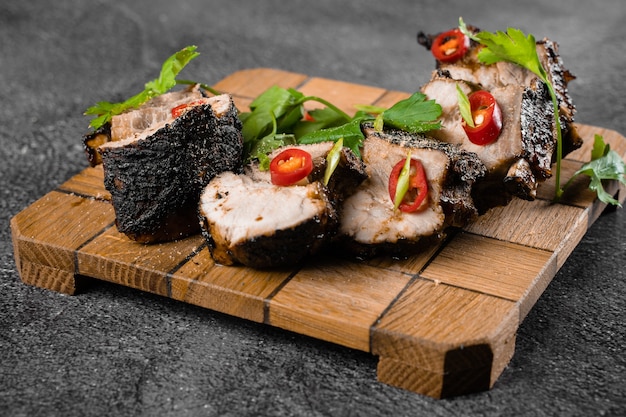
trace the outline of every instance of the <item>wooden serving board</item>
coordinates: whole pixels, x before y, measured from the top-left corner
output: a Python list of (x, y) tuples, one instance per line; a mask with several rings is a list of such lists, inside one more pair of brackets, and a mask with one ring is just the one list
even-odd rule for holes
[[(361, 262), (316, 257), (300, 268), (265, 271), (215, 265), (201, 236), (164, 244), (144, 245), (133, 242), (117, 231), (113, 209), (103, 185), (102, 168), (87, 168), (16, 215), (11, 221), (15, 260), (24, 283), (74, 295), (85, 276), (105, 280), (367, 352), (379, 357), (377, 372), (379, 381), (437, 398), (490, 389), (512, 357), (519, 325), (604, 207), (587, 188), (586, 180), (577, 181), (561, 204), (552, 204), (554, 182), (541, 184), (536, 202), (515, 200), (508, 206), (491, 210), (473, 224), (450, 235), (446, 241), (416, 257), (402, 261), (382, 258)], [(306, 94), (322, 96), (352, 114), (356, 103), (389, 106), (410, 94), (271, 69), (254, 69), (236, 72), (216, 84), (214, 88), (232, 94), (239, 109), (246, 110), (251, 100), (272, 85), (297, 88)], [(568, 178), (589, 156), (594, 133), (600, 133), (622, 157), (626, 154), (626, 139), (617, 132), (582, 124), (579, 128), (586, 144), (563, 161), (563, 178)], [(606, 185), (622, 203), (626, 198), (626, 189), (615, 182)]]

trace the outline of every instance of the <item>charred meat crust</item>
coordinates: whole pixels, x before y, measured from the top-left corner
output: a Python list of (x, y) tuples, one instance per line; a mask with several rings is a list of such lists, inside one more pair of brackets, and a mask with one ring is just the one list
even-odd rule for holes
[(98, 149), (100, 146), (110, 141), (111, 137), (111, 124), (107, 123), (98, 129), (83, 136), (83, 147), (89, 163), (92, 167), (96, 166), (102, 163), (102, 159)]
[(530, 86), (525, 88), (522, 97), (520, 122), (522, 134), (521, 138), (524, 151), (523, 157), (528, 161), (534, 175), (540, 182), (552, 176), (551, 164), (556, 144), (555, 125), (553, 119), (553, 109), (547, 85), (535, 78)]
[(217, 119), (209, 104), (193, 108), (172, 122), (155, 131), (152, 135), (117, 146), (101, 146), (99, 150), (103, 160), (105, 188), (110, 192), (116, 215), (116, 224), (120, 232), (137, 241), (147, 243), (167, 241), (180, 238), (199, 232), (197, 216), (197, 205), (202, 187), (219, 172), (226, 170), (240, 171), (242, 166), (243, 141), (241, 136), (234, 106), (224, 118)]
[[(345, 197), (351, 195), (358, 186), (368, 177), (365, 165), (362, 160), (358, 157), (349, 148), (343, 147), (340, 153), (340, 159), (338, 164), (326, 187), (330, 196), (330, 200), (337, 210), (341, 211), (341, 204)], [(309, 177), (309, 181), (323, 181), (327, 165), (326, 157), (320, 157), (314, 159), (314, 168)]]

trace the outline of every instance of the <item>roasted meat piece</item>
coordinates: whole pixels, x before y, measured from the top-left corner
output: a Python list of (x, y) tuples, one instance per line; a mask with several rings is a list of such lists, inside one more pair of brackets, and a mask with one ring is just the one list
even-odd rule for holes
[[(430, 81), (422, 87), (422, 92), (442, 106), (442, 129), (429, 132), (433, 137), (444, 142), (458, 144), (466, 150), (477, 154), (487, 167), (488, 173), (486, 177), (479, 185), (480, 192), (476, 195), (476, 203), (481, 213), (494, 206), (506, 204), (513, 195), (528, 200), (535, 199), (537, 183), (551, 176), (551, 163), (556, 144), (554, 139), (552, 118), (553, 112), (549, 94), (544, 84), (537, 81), (527, 87), (511, 84), (490, 90), (502, 110), (502, 129), (496, 141), (486, 145), (476, 145), (469, 140), (462, 126), (456, 90), (457, 86), (467, 95), (482, 88), (478, 85), (436, 74)], [(523, 161), (528, 170), (523, 172), (518, 169), (511, 169), (514, 165), (519, 168)]]
[(204, 91), (197, 84), (183, 90), (171, 92), (157, 96), (144, 103), (140, 108), (129, 110), (119, 115), (113, 116), (111, 122), (94, 131), (88, 133), (83, 136), (83, 144), (87, 158), (91, 166), (100, 165), (102, 161), (98, 148), (107, 142), (122, 140), (135, 135), (139, 135), (149, 127), (158, 125), (172, 118), (171, 109), (179, 105), (204, 98)]
[[(200, 231), (197, 210), (201, 190), (213, 177), (224, 171), (242, 171), (243, 140), (241, 134), (241, 125), (232, 99), (228, 94), (214, 97), (198, 99), (194, 96), (182, 101), (169, 101), (166, 97), (161, 100), (162, 107), (148, 106), (145, 116), (140, 109), (120, 118), (122, 127), (116, 125), (117, 120), (113, 120), (111, 132), (122, 131), (126, 138), (105, 143), (99, 147), (104, 167), (104, 185), (111, 194), (118, 230), (134, 240), (145, 243), (166, 241), (181, 238)], [(172, 108), (178, 108), (180, 114), (172, 115)]]
[(306, 185), (277, 186), (272, 184), (269, 171), (260, 171), (256, 165), (248, 166), (243, 174), (228, 172), (220, 174), (206, 186), (201, 196), (199, 209), (203, 233), (208, 243), (211, 254), (216, 262), (226, 265), (241, 264), (256, 268), (270, 268), (296, 264), (306, 257), (315, 254), (336, 234), (342, 201), (367, 177), (363, 164), (348, 148), (342, 148), (339, 164), (326, 187), (322, 182), (326, 166), (326, 156), (332, 147), (332, 142), (313, 145), (301, 145), (296, 147), (309, 151), (313, 159), (313, 168)]
[[(481, 185), (483, 198), (476, 200), (481, 212), (493, 206), (506, 204), (514, 196), (529, 200), (535, 199), (537, 185), (552, 175), (551, 165), (556, 158), (556, 134), (552, 104), (547, 87), (534, 73), (514, 63), (500, 62), (490, 65), (481, 64), (477, 55), (483, 46), (471, 40), (468, 50), (461, 59), (450, 62), (436, 61), (437, 69), (428, 83), (421, 88), (424, 93), (442, 105), (444, 115), (443, 120), (444, 128), (432, 134), (439, 139), (451, 143), (459, 143), (466, 149), (477, 153), (487, 166), (489, 173), (486, 179)], [(470, 143), (461, 127), (455, 88), (457, 84), (467, 93), (481, 88), (492, 93), (502, 109), (503, 119), (503, 130), (497, 142), (481, 148)], [(575, 78), (564, 66), (556, 43), (547, 38), (536, 43), (537, 53), (555, 90), (559, 104), (559, 117), (564, 155), (580, 147), (582, 142), (574, 124), (575, 107), (567, 89), (568, 83)], [(418, 33), (418, 42), (429, 50), (436, 36)], [(467, 26), (471, 31), (478, 32), (478, 28)]]
[[(446, 72), (452, 79), (464, 80), (479, 85), (484, 89), (491, 90), (495, 88), (511, 85), (530, 87), (539, 82), (535, 74), (513, 63), (507, 62), (500, 62), (490, 65), (481, 64), (478, 60), (477, 55), (482, 46), (473, 43), (464, 59), (453, 63), (437, 63), (438, 69), (442, 72)], [(558, 51), (558, 45), (549, 39), (545, 38), (537, 43), (537, 52), (543, 66), (546, 70), (550, 81), (554, 88), (559, 102), (559, 113), (563, 139), (563, 152), (566, 154), (582, 146), (582, 138), (578, 135), (574, 122), (576, 109), (568, 90), (568, 83), (576, 78), (564, 65)]]
[[(346, 199), (343, 205), (339, 235), (335, 242), (342, 252), (362, 259), (382, 254), (397, 256), (406, 256), (427, 244), (444, 236), (446, 228), (452, 226), (461, 227), (476, 219), (478, 212), (473, 201), (474, 186), (485, 174), (486, 170), (484, 165), (475, 154), (464, 151), (458, 146), (445, 143), (423, 135), (416, 135), (394, 130), (379, 132), (366, 124), (364, 131), (366, 135), (362, 154), (368, 176), (355, 193)], [(408, 213), (395, 210), (389, 194), (388, 184), (392, 169), (398, 162), (406, 158), (409, 150), (412, 158), (420, 160), (424, 167), (428, 183), (427, 205), (419, 211)]]

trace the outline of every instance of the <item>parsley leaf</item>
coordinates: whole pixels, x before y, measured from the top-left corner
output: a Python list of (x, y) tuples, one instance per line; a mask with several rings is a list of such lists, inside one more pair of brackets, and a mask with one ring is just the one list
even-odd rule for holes
[(536, 40), (532, 34), (525, 35), (520, 29), (508, 28), (506, 33), (499, 31), (495, 33), (485, 32), (479, 32), (476, 36), (479, 42), (486, 47), (481, 49), (478, 54), (479, 60), (487, 65), (502, 61), (508, 61), (519, 65), (531, 71), (540, 77), (544, 82), (548, 83), (548, 76), (539, 59), (536, 49)]
[(413, 133), (420, 133), (441, 128), (441, 122), (436, 120), (442, 115), (442, 109), (440, 105), (433, 100), (426, 100), (426, 95), (417, 91), (409, 97), (396, 103), (390, 108), (382, 112), (382, 116), (384, 124), (398, 129)]
[[(398, 101), (391, 107), (387, 109), (375, 106), (361, 105), (357, 106), (359, 110), (349, 122), (342, 125), (310, 132), (298, 139), (298, 143), (309, 144), (332, 140), (333, 141), (343, 138), (345, 146), (349, 147), (360, 158), (360, 148), (364, 139), (364, 135), (361, 129), (362, 122), (374, 122), (376, 128), (382, 129), (384, 125), (412, 133), (420, 133), (441, 128), (441, 122), (436, 120), (441, 116), (442, 111), (441, 106), (433, 100), (426, 100), (424, 93), (416, 92), (406, 99)], [(378, 113), (375, 118), (371, 113)]]
[(121, 103), (114, 103), (102, 101), (97, 103), (86, 110), (84, 114), (96, 116), (91, 121), (89, 126), (96, 130), (110, 122), (113, 116), (118, 115), (128, 110), (135, 109), (153, 97), (166, 93), (177, 84), (176, 77), (183, 68), (193, 59), (200, 54), (196, 52), (197, 46), (187, 46), (171, 56), (163, 63), (159, 77), (145, 84), (144, 90)]
[(622, 159), (618, 153), (610, 149), (610, 144), (605, 144), (602, 135), (596, 134), (594, 138), (594, 144), (591, 155), (591, 161), (585, 164), (578, 170), (573, 175), (566, 184), (567, 187), (577, 175), (586, 175), (591, 178), (589, 188), (597, 194), (599, 200), (604, 203), (611, 204), (621, 207), (621, 203), (604, 190), (602, 180), (616, 180), (626, 186), (626, 164)]
[(371, 119), (371, 116), (364, 114), (366, 113), (359, 112), (351, 121), (342, 125), (319, 130), (310, 132), (298, 139), (298, 143), (303, 144), (310, 144), (328, 141), (338, 141), (339, 139), (343, 139), (343, 144), (354, 152), (357, 157), (360, 157), (360, 148), (364, 139), (364, 135), (361, 129), (361, 123), (366, 120)]

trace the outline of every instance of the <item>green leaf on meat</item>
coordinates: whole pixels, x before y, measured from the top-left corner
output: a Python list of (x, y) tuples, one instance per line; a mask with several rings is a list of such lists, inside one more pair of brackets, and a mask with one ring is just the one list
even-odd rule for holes
[(192, 59), (196, 58), (199, 54), (196, 50), (197, 46), (187, 46), (166, 59), (162, 66), (160, 74), (158, 78), (146, 83), (143, 91), (120, 103), (114, 103), (103, 101), (97, 103), (86, 110), (84, 114), (95, 116), (90, 123), (90, 127), (96, 130), (110, 122), (113, 116), (121, 114), (129, 110), (137, 108), (152, 98), (165, 93), (175, 86), (177, 83), (176, 77), (180, 72)]
[(421, 133), (441, 128), (441, 124), (437, 119), (442, 115), (442, 107), (433, 100), (427, 100), (423, 93), (416, 92), (408, 98), (398, 102), (382, 113), (383, 120), (385, 125), (406, 131), (412, 133)]

